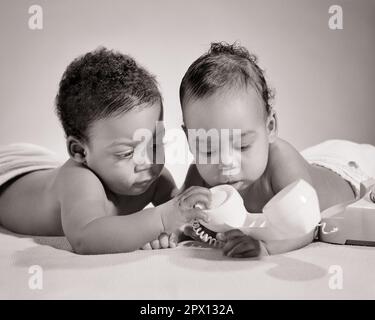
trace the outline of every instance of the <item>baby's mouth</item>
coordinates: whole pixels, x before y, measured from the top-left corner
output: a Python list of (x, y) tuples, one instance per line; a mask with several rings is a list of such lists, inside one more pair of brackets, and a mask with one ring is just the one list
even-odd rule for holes
[(137, 182), (134, 183), (133, 186), (139, 188), (144, 188), (149, 186), (154, 180), (155, 179), (150, 178), (152, 179), (148, 179)]
[(236, 189), (240, 188), (242, 186), (243, 182), (242, 180), (230, 180), (223, 183), (224, 184), (230, 185)]
[(226, 184), (232, 185), (237, 184), (241, 182), (240, 180), (234, 180), (232, 181), (228, 181)]

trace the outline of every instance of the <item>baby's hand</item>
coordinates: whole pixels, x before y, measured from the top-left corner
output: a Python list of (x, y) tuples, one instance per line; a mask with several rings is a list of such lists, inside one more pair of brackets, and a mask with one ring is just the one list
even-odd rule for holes
[(188, 210), (196, 208), (201, 208), (202, 206), (207, 209), (210, 208), (212, 198), (210, 190), (204, 187), (192, 186), (183, 192), (177, 195), (175, 199), (178, 201), (180, 209), (184, 210)]
[(182, 226), (187, 223), (195, 219), (201, 219), (208, 223), (209, 218), (207, 214), (201, 209), (197, 206), (198, 204), (206, 208), (209, 208), (211, 203), (211, 193), (209, 189), (203, 187), (199, 187), (193, 186), (178, 195), (167, 203), (168, 204), (163, 205), (165, 209), (162, 213), (162, 220), (164, 227), (165, 232), (174, 232)]
[(143, 250), (162, 249), (168, 248), (172, 248), (176, 247), (178, 241), (178, 237), (175, 233), (171, 233), (169, 236), (167, 233), (161, 233), (157, 239), (144, 245), (141, 249)]
[(256, 240), (249, 236), (244, 234), (243, 232), (237, 229), (233, 229), (224, 233), (217, 233), (216, 238), (224, 243), (223, 250), (224, 255), (229, 256), (227, 257), (241, 258), (256, 257), (260, 255), (261, 251), (261, 244), (259, 240)]

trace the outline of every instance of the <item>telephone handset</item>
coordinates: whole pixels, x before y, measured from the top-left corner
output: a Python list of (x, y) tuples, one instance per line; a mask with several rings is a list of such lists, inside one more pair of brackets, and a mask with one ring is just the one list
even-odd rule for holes
[(242, 198), (235, 188), (229, 185), (219, 185), (210, 189), (212, 196), (211, 209), (203, 210), (209, 214), (210, 222), (198, 221), (193, 222), (193, 229), (203, 242), (207, 242), (212, 245), (219, 245), (214, 235), (219, 232), (225, 232), (232, 229), (239, 229), (244, 233), (258, 240), (266, 241), (291, 239), (303, 236), (314, 230), (318, 226), (321, 219), (320, 215), (319, 202), (315, 189), (305, 181), (301, 179), (292, 183), (275, 195), (263, 208), (263, 213), (249, 213), (245, 208)]

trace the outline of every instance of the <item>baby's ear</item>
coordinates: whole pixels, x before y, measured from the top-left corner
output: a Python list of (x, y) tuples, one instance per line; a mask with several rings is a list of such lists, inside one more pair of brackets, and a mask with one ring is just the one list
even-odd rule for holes
[(266, 122), (266, 126), (268, 133), (268, 137), (269, 143), (273, 143), (276, 139), (278, 135), (278, 129), (276, 112), (272, 110), (271, 111), (267, 118)]
[(86, 153), (84, 145), (80, 140), (72, 136), (69, 136), (66, 141), (68, 153), (69, 153), (71, 159), (77, 162), (82, 164), (86, 164)]

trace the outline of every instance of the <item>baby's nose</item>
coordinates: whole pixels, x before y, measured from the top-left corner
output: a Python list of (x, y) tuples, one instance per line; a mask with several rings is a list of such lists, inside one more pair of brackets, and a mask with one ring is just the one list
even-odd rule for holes
[(237, 155), (233, 153), (234, 154), (229, 154), (225, 153), (221, 155), (221, 160), (219, 166), (220, 172), (221, 170), (222, 175), (232, 175), (237, 174), (240, 172), (241, 162)]
[(223, 168), (232, 167), (236, 167), (240, 165), (241, 161), (241, 154), (233, 151), (231, 152), (222, 152), (220, 155), (220, 166)]
[(145, 170), (149, 169), (153, 166), (154, 162), (153, 164), (152, 154), (150, 154), (146, 151), (148, 150), (143, 150), (143, 152), (136, 152), (134, 155), (135, 170), (136, 172)]
[(153, 163), (147, 163), (146, 162), (139, 164), (139, 163), (135, 165), (134, 170), (135, 172), (139, 172), (147, 170), (149, 170), (153, 167)]
[(233, 155), (227, 154), (228, 153), (225, 153), (221, 154), (221, 159), (220, 163), (222, 167), (228, 167), (232, 166), (234, 162), (234, 158)]

